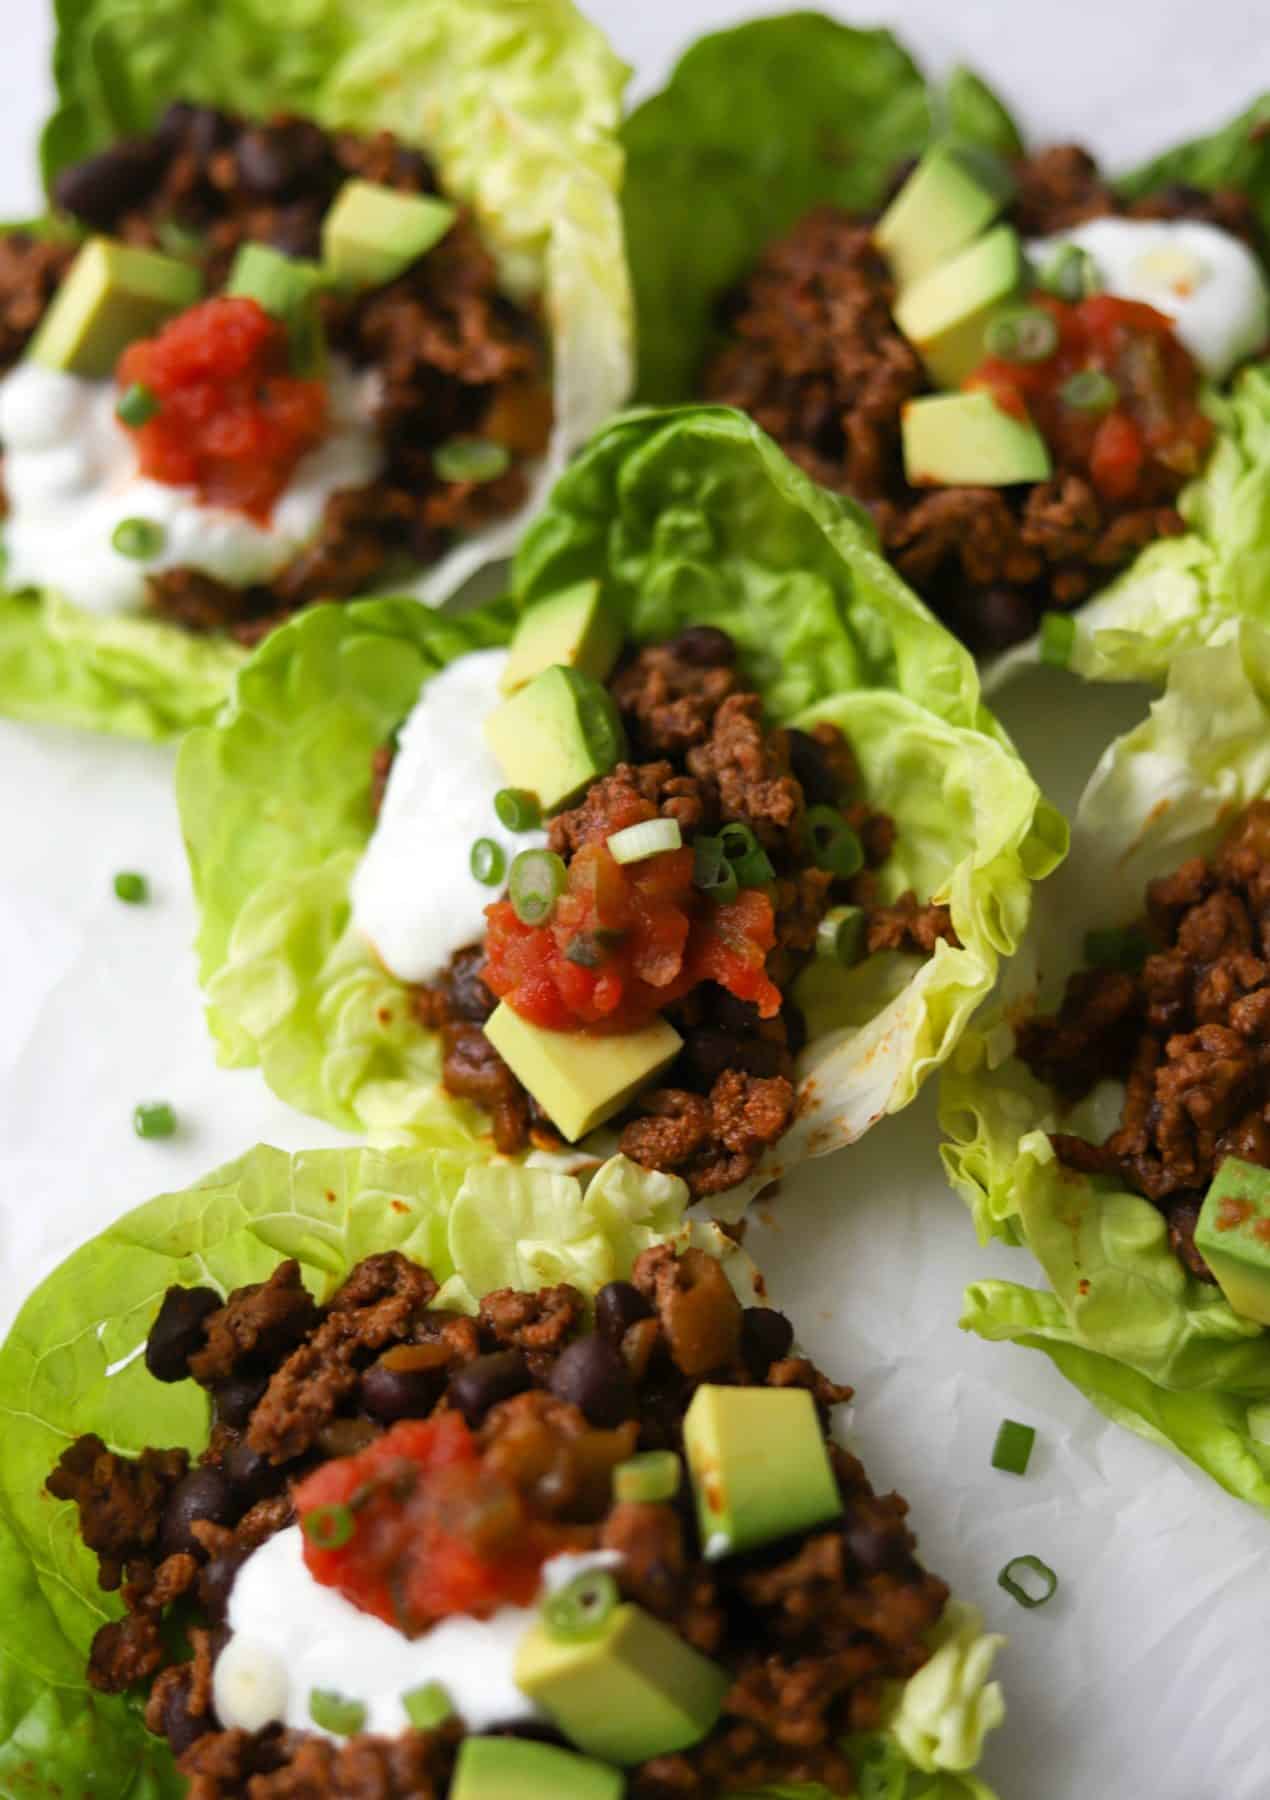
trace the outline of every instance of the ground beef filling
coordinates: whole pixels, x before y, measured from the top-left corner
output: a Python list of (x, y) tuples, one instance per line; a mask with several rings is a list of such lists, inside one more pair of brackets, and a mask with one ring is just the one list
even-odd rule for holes
[[(608, 835), (610, 818), (633, 793), (679, 823), (684, 842), (733, 821), (747, 825), (772, 858), (776, 940), (767, 971), (784, 996), (779, 1014), (769, 1019), (713, 981), (704, 982), (665, 1010), (685, 1041), (665, 1086), (646, 1092), (620, 1124), (623, 1153), (646, 1167), (680, 1174), (699, 1198), (743, 1182), (793, 1120), (794, 1059), (804, 1040), (802, 1020), (788, 990), (815, 950), (818, 925), (831, 906), (846, 902), (867, 910), (867, 951), (894, 950), (929, 956), (938, 941), (956, 942), (948, 908), (919, 902), (911, 891), (884, 905), (877, 873), (894, 848), (894, 822), (854, 796), (859, 774), (849, 745), (837, 727), (823, 722), (808, 732), (768, 727), (758, 695), (745, 690), (731, 639), (714, 628), (699, 627), (628, 655), (611, 681), (634, 759), (593, 784), (578, 804), (550, 820), (549, 844), (565, 861)], [(497, 1003), (481, 976), (485, 953), (476, 945), (460, 951), (436, 983), (415, 991), (421, 1022), (443, 1034), (443, 1080), (449, 1092), (489, 1111), (496, 1145), (503, 1152), (559, 1146), (549, 1121), (502, 1060), (481, 1029)], [(866, 867), (845, 881), (808, 864), (802, 825), (809, 805), (836, 806), (861, 839)], [(378, 752), (372, 802), (382, 795), (388, 758)]]
[[(901, 1497), (874, 1494), (859, 1463), (835, 1444), (831, 1452), (843, 1503), (842, 1519), (750, 1554), (708, 1564), (702, 1557), (690, 1504), (614, 1502), (610, 1469), (637, 1449), (681, 1448), (684, 1411), (700, 1381), (808, 1388), (827, 1427), (830, 1407), (850, 1396), (792, 1351), (792, 1328), (778, 1312), (740, 1305), (719, 1264), (703, 1252), (653, 1248), (639, 1257), (630, 1278), (600, 1290), (589, 1325), (581, 1296), (568, 1286), (487, 1294), (475, 1319), (431, 1308), (437, 1283), (396, 1251), (367, 1257), (323, 1308), (308, 1301), (294, 1261), (223, 1301), (210, 1289), (169, 1289), (147, 1343), (147, 1368), (162, 1381), (196, 1380), (212, 1397), (214, 1426), (202, 1456), (152, 1448), (124, 1458), (90, 1435), (69, 1446), (47, 1483), (51, 1495), (77, 1503), (82, 1540), (99, 1555), (102, 1587), (121, 1590), (126, 1613), (96, 1633), (88, 1679), (104, 1693), (148, 1683), (147, 1725), (168, 1738), (193, 1800), (440, 1799), (447, 1791), (461, 1726), (336, 1744), (275, 1726), (256, 1733), (222, 1729), (214, 1713), (212, 1679), (234, 1575), (252, 1549), (292, 1521), (291, 1487), (325, 1461), (364, 1449), (391, 1423), (459, 1410), (497, 1476), (517, 1488), (533, 1518), (565, 1531), (579, 1547), (619, 1550), (621, 1590), (728, 1669), (732, 1682), (718, 1726), (699, 1746), (631, 1771), (635, 1800), (691, 1800), (771, 1782), (821, 1782), (840, 1795), (853, 1792), (852, 1770), (837, 1746), (846, 1734), (880, 1726), (886, 1683), (907, 1678), (928, 1659), (927, 1634), (943, 1612), (948, 1588), (919, 1565)], [(176, 1604), (196, 1615), (188, 1658), (175, 1661), (164, 1614)]]
[[(872, 240), (872, 218), (825, 205), (808, 214), (763, 253), (753, 270), (721, 303), (722, 340), (702, 371), (704, 396), (749, 412), (816, 480), (861, 502), (871, 511), (890, 559), (939, 614), (976, 650), (997, 651), (1030, 634), (1044, 609), (1072, 607), (1103, 585), (1147, 543), (1185, 529), (1172, 500), (1190, 475), (1161, 472), (1149, 494), (1117, 502), (1097, 492), (1084, 471), (1058, 466), (1048, 482), (1014, 488), (958, 487), (913, 490), (904, 479), (900, 433), (902, 407), (929, 387), (919, 357), (892, 321), (894, 283)], [(1040, 237), (1113, 212), (1160, 218), (1199, 218), (1255, 241), (1256, 223), (1247, 197), (1232, 191), (1209, 192), (1173, 185), (1127, 207), (1104, 182), (1091, 158), (1075, 146), (1058, 146), (1020, 162), (1013, 221), (1025, 237)]]
[[(194, 569), (166, 570), (150, 579), (149, 603), (156, 613), (196, 632), (227, 630), (251, 643), (283, 616), (318, 599), (344, 598), (387, 581), (398, 571), (434, 562), (457, 534), (474, 530), (519, 508), (527, 494), (526, 463), (543, 451), (552, 424), (546, 348), (539, 321), (498, 291), (496, 268), (466, 210), (438, 245), (388, 286), (353, 296), (323, 296), (324, 325), (331, 348), (380, 378), (376, 420), (387, 461), (375, 483), (331, 495), (318, 537), (267, 585), (238, 590)], [(208, 294), (220, 291), (239, 246), (251, 240), (302, 258), (320, 258), (322, 220), (345, 179), (358, 177), (407, 192), (436, 192), (436, 177), (426, 158), (385, 132), (367, 139), (287, 116), (258, 123), (178, 101), (167, 108), (153, 134), (120, 142), (64, 172), (56, 186), (57, 203), (86, 229), (201, 260)], [(73, 257), (75, 246), (18, 232), (0, 236), (0, 370), (20, 356)], [(472, 435), (498, 442), (511, 454), (507, 471), (489, 481), (444, 481), (434, 468), (433, 452), (448, 439)]]
[(1120, 1126), (1101, 1146), (1064, 1132), (1052, 1135), (1061, 1162), (1085, 1173), (1108, 1175), (1150, 1200), (1168, 1219), (1172, 1246), (1187, 1267), (1203, 1279), (1212, 1279), (1193, 1241), (1201, 1199), (1226, 1155), (1270, 1168), (1270, 801), (1253, 804), (1213, 859), (1191, 858), (1174, 873), (1148, 885), (1144, 940), (1149, 950), (1140, 969), (1092, 968), (1071, 976), (1057, 1015), (1033, 1017), (1017, 1030), (1018, 1053), (1035, 1075), (1071, 1104), (1107, 1078), (1125, 1082), (1126, 1094)]

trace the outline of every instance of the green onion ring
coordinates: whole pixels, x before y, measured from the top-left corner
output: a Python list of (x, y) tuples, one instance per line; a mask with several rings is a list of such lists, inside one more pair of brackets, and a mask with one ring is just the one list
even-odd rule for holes
[[(1052, 1598), (1059, 1585), (1057, 1573), (1035, 1555), (1023, 1554), (1013, 1558), (998, 1572), (997, 1583), (1023, 1607), (1033, 1609), (1044, 1605)], [(1045, 1591), (1038, 1595), (1030, 1593), (1017, 1577), (1014, 1571), (1023, 1571), (1033, 1576), (1045, 1584)]]

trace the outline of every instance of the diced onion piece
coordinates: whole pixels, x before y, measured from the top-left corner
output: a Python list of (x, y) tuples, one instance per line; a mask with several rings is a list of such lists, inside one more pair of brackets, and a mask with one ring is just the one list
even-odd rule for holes
[(660, 818), (641, 822), (618, 831), (607, 839), (607, 848), (618, 864), (629, 864), (641, 861), (662, 853), (678, 850), (682, 845), (682, 835), (679, 822), (672, 818)]

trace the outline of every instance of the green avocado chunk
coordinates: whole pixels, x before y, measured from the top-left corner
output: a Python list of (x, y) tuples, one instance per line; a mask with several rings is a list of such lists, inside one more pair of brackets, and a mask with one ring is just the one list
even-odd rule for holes
[(240, 248), (231, 267), (225, 290), (226, 296), (252, 299), (287, 327), (292, 365), (297, 373), (310, 374), (320, 371), (326, 357), (317, 301), (326, 279), (320, 266), (310, 261), (292, 258), (266, 245), (247, 242)]
[(905, 288), (954, 255), (988, 227), (1007, 203), (1014, 185), (1004, 164), (990, 153), (944, 141), (927, 150), (878, 223), (873, 234), (900, 287)]
[(841, 1515), (843, 1505), (811, 1394), (802, 1388), (728, 1387), (705, 1384), (697, 1389), (683, 1422), (684, 1449), (695, 1497), (703, 1553), (710, 1561), (767, 1544)]
[(716, 1722), (730, 1681), (724, 1670), (687, 1644), (677, 1633), (635, 1604), (618, 1605), (595, 1636), (567, 1640), (553, 1636), (543, 1620), (530, 1628), (517, 1647), (515, 1683), (550, 1715), (563, 1733), (585, 1753), (625, 1766), (688, 1748), (706, 1736)]
[(485, 719), (486, 740), (513, 786), (535, 793), (545, 813), (567, 804), (596, 779), (608, 773), (624, 755), (625, 740), (618, 712), (610, 694), (599, 682), (577, 669), (556, 665), (542, 671)]
[(1042, 436), (1031, 422), (1003, 411), (985, 390), (925, 397), (906, 403), (902, 415), (902, 440), (905, 477), (911, 486), (963, 485), (1000, 486), (1048, 479), (1051, 471), (1050, 453)]
[(893, 309), (896, 323), (920, 354), (935, 384), (955, 389), (985, 357), (984, 334), (993, 317), (1013, 298), (1022, 283), (1025, 265), (1018, 234), (1008, 225), (1000, 224), (902, 291)]
[(1229, 1155), (1222, 1163), (1204, 1199), (1196, 1227), (1194, 1240), (1233, 1311), (1245, 1318), (1270, 1326), (1270, 1170)]
[(619, 1771), (555, 1746), (520, 1738), (468, 1736), (461, 1742), (449, 1791), (450, 1800), (622, 1800), (626, 1783)]
[(485, 1035), (568, 1142), (575, 1142), (616, 1113), (628, 1100), (665, 1070), (682, 1048), (682, 1038), (667, 1021), (659, 1019), (637, 1032), (613, 1036), (548, 1030), (526, 1020), (503, 1001), (484, 1025)]
[(28, 355), (49, 367), (84, 377), (103, 378), (112, 374), (120, 354), (130, 343), (153, 334), (169, 318), (194, 304), (202, 293), (202, 278), (196, 266), (151, 250), (132, 247), (105, 237), (93, 237), (80, 249), (30, 345)]
[(623, 637), (622, 621), (613, 607), (605, 600), (599, 581), (583, 581), (534, 605), (521, 616), (513, 636), (501, 685), (504, 692), (511, 694), (554, 665), (577, 669), (600, 683), (606, 680), (617, 660)]
[(344, 182), (325, 218), (322, 233), (323, 261), (333, 281), (348, 288), (375, 288), (391, 282), (444, 236), (458, 215), (455, 206), (433, 195), (410, 194), (358, 178)]

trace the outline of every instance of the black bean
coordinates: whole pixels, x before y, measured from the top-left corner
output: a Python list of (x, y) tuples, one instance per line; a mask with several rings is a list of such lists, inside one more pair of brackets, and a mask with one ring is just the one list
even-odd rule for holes
[(652, 1306), (629, 1281), (615, 1281), (607, 1284), (598, 1291), (595, 1301), (595, 1328), (616, 1345), (631, 1326), (652, 1315)]
[(695, 626), (687, 629), (674, 638), (671, 647), (681, 660), (694, 666), (705, 667), (731, 666), (736, 660), (736, 646), (730, 635), (712, 626)]
[(790, 1322), (781, 1312), (765, 1307), (749, 1307), (744, 1310), (742, 1317), (742, 1353), (756, 1381), (764, 1379), (773, 1363), (787, 1356), (793, 1344), (794, 1332)]
[(866, 1521), (854, 1521), (848, 1516), (843, 1525), (843, 1535), (847, 1550), (855, 1562), (865, 1574), (879, 1574), (909, 1560), (907, 1546), (903, 1535)]
[(205, 1520), (222, 1525), (229, 1523), (233, 1513), (233, 1501), (229, 1483), (219, 1469), (209, 1465), (192, 1469), (174, 1488), (165, 1507), (160, 1527), (159, 1544), (162, 1557), (180, 1553), (199, 1554), (201, 1549), (190, 1528), (196, 1520)]
[(578, 1406), (591, 1425), (608, 1430), (630, 1418), (634, 1410), (635, 1398), (630, 1374), (621, 1355), (606, 1337), (596, 1332), (576, 1340), (563, 1351), (552, 1369), (549, 1386), (554, 1396)]
[(243, 1428), (268, 1387), (269, 1379), (267, 1375), (240, 1374), (229, 1378), (216, 1386), (213, 1391), (217, 1422), (236, 1430)]
[(175, 101), (169, 104), (160, 118), (156, 131), (157, 137), (174, 150), (187, 150), (202, 162), (232, 141), (237, 129), (234, 119), (215, 107), (197, 105), (182, 101)]
[(507, 1723), (496, 1723), (488, 1727), (481, 1735), (509, 1738), (515, 1738), (552, 1745), (569, 1747), (569, 1740), (556, 1728), (544, 1720), (515, 1720)]
[(282, 125), (253, 127), (244, 132), (237, 145), (237, 167), (242, 184), (249, 192), (268, 199), (278, 200), (291, 197), (306, 185), (323, 176), (328, 158), (327, 139), (319, 128), (305, 121), (291, 121)]
[(279, 1490), (285, 1479), (285, 1471), (271, 1463), (268, 1457), (251, 1448), (246, 1441), (240, 1441), (229, 1446), (224, 1455), (222, 1467), (237, 1508), (244, 1509), (259, 1500)]
[(291, 257), (317, 259), (321, 253), (321, 210), (317, 202), (301, 201), (278, 210), (270, 227), (269, 242), (274, 248)]
[(198, 1587), (198, 1596), (201, 1607), (213, 1624), (219, 1623), (225, 1618), (231, 1590), (235, 1577), (250, 1553), (247, 1549), (237, 1547), (221, 1553), (209, 1560), (201, 1572)]
[(189, 1378), (189, 1358), (203, 1345), (205, 1319), (223, 1304), (221, 1297), (211, 1288), (173, 1286), (168, 1288), (146, 1342), (145, 1361), (148, 1372), (160, 1382), (175, 1382)]
[(424, 1418), (432, 1411), (445, 1385), (445, 1370), (437, 1367), (413, 1368), (394, 1367), (391, 1362), (382, 1359), (366, 1369), (361, 1378), (360, 1395), (361, 1406), (376, 1419), (389, 1424), (405, 1418)]
[(486, 961), (483, 945), (456, 952), (444, 976), (442, 982), (451, 1017), (475, 1023), (484, 1023), (490, 1016), (498, 1002), (479, 974)]
[(1036, 608), (1031, 598), (1022, 590), (1005, 586), (997, 586), (967, 593), (963, 605), (958, 607), (953, 623), (972, 650), (985, 654), (1003, 651), (1029, 636), (1036, 626)]
[(495, 1405), (523, 1391), (531, 1385), (530, 1372), (521, 1351), (513, 1349), (477, 1357), (453, 1375), (449, 1384), (449, 1397), (462, 1414), (470, 1427), (476, 1428)]
[(786, 1048), (779, 1040), (738, 1034), (722, 1027), (707, 1026), (691, 1029), (687, 1035), (683, 1054), (696, 1083), (704, 1091), (708, 1090), (725, 1070), (735, 1068), (758, 1078), (769, 1078), (788, 1074), (790, 1060)]
[(168, 146), (154, 138), (131, 138), (118, 141), (106, 149), (63, 170), (54, 183), (54, 195), (57, 205), (99, 232), (111, 230), (120, 216), (146, 200), (161, 179), (169, 157)]
[(792, 728), (786, 732), (792, 773), (799, 782), (809, 803), (834, 805), (840, 798), (835, 781), (820, 744), (808, 733)]
[(168, 1740), (173, 1757), (179, 1757), (193, 1743), (212, 1728), (213, 1721), (207, 1713), (195, 1715), (190, 1711), (188, 1681), (168, 1684), (164, 1694), (161, 1725), (163, 1734)]

